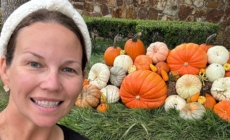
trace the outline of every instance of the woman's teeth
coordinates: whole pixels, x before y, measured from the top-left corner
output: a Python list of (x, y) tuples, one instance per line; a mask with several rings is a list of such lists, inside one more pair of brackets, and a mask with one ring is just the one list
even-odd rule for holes
[(33, 99), (34, 103), (35, 103), (39, 106), (48, 108), (52, 108), (57, 107), (60, 103), (60, 102), (46, 101), (42, 101)]

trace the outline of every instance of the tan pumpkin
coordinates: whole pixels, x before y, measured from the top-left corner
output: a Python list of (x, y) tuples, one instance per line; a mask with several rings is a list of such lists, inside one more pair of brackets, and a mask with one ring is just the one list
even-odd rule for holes
[(100, 102), (101, 94), (100, 90), (97, 86), (90, 84), (89, 85), (85, 85), (82, 90), (77, 99), (75, 103), (75, 105), (82, 108), (85, 108), (90, 107), (88, 108), (96, 107), (98, 106)]
[(88, 75), (88, 80), (91, 82), (89, 83), (97, 86), (101, 89), (106, 86), (109, 80), (110, 76), (110, 72), (109, 68), (106, 64), (100, 63), (95, 63), (91, 68)]
[(132, 58), (128, 55), (120, 55), (115, 58), (113, 66), (118, 66), (122, 67), (125, 71), (126, 73), (128, 70), (128, 69), (132, 64), (133, 66), (133, 62)]
[(111, 84), (113, 84), (115, 86), (119, 87), (121, 84), (126, 75), (126, 74), (125, 70), (121, 67), (117, 66), (113, 66), (110, 70), (110, 80)]
[(219, 101), (226, 100), (230, 100), (230, 77), (225, 77), (223, 78), (219, 78), (215, 80), (212, 84), (211, 89), (211, 93), (214, 98)]
[(169, 50), (167, 46), (164, 42), (153, 42), (155, 43), (151, 43), (147, 49), (146, 55), (150, 57), (150, 59), (151, 57), (154, 64), (155, 64), (159, 62), (165, 61), (168, 55), (169, 51)]
[(115, 103), (119, 101), (120, 99), (119, 88), (113, 85), (107, 85), (107, 86), (103, 88), (100, 90), (102, 93), (106, 98), (106, 102), (109, 103)]
[(186, 99), (190, 97), (199, 92), (200, 92), (201, 88), (202, 88), (202, 84), (199, 78), (195, 75), (190, 74), (186, 74), (182, 76), (176, 81), (176, 91), (178, 94), (180, 96), (185, 99)]
[(197, 102), (190, 102), (192, 103), (188, 103), (181, 109), (179, 114), (181, 118), (185, 119), (186, 120), (197, 120), (202, 119), (206, 111), (205, 107), (199, 103)]

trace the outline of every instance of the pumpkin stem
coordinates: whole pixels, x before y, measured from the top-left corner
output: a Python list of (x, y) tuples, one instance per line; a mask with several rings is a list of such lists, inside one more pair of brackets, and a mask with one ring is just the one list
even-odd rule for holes
[(116, 48), (117, 48), (116, 43), (117, 40), (119, 40), (117, 39), (121, 37), (120, 34), (116, 35), (114, 38), (113, 47)]
[(142, 34), (143, 33), (139, 32), (135, 34), (132, 39), (133, 42), (137, 42), (138, 37), (142, 35)]
[(207, 37), (206, 41), (206, 45), (208, 45), (212, 39), (216, 37), (218, 35), (215, 33)]

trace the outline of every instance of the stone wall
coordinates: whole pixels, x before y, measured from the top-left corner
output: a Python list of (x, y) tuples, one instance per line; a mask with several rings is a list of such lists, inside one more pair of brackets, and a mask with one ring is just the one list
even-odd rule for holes
[(215, 44), (219, 44), (223, 45), (229, 49), (230, 49), (230, 0), (71, 0), (76, 9), (83, 15), (95, 17), (95, 16), (100, 17), (108, 17), (121, 18), (134, 19), (138, 19), (169, 20), (195, 21), (196, 22), (206, 21), (214, 23), (218, 23), (221, 27), (216, 40)]

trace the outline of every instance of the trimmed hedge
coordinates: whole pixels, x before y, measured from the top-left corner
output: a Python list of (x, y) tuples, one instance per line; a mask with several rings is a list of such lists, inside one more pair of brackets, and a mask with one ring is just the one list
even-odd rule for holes
[(200, 44), (205, 42), (208, 36), (215, 33), (217, 34), (219, 29), (220, 28), (218, 24), (211, 23), (207, 22), (195, 22), (175, 21), (141, 20), (135, 19), (137, 20), (123, 19), (114, 18), (98, 17), (89, 17), (83, 16), (90, 31), (97, 31), (99, 36), (108, 39), (113, 39), (116, 34), (121, 34), (125, 38), (129, 38), (137, 32), (142, 31), (142, 35), (140, 38), (144, 43), (147, 48), (152, 42), (158, 41), (165, 42), (168, 46), (171, 49), (182, 43), (186, 43), (191, 42), (195, 43)]

